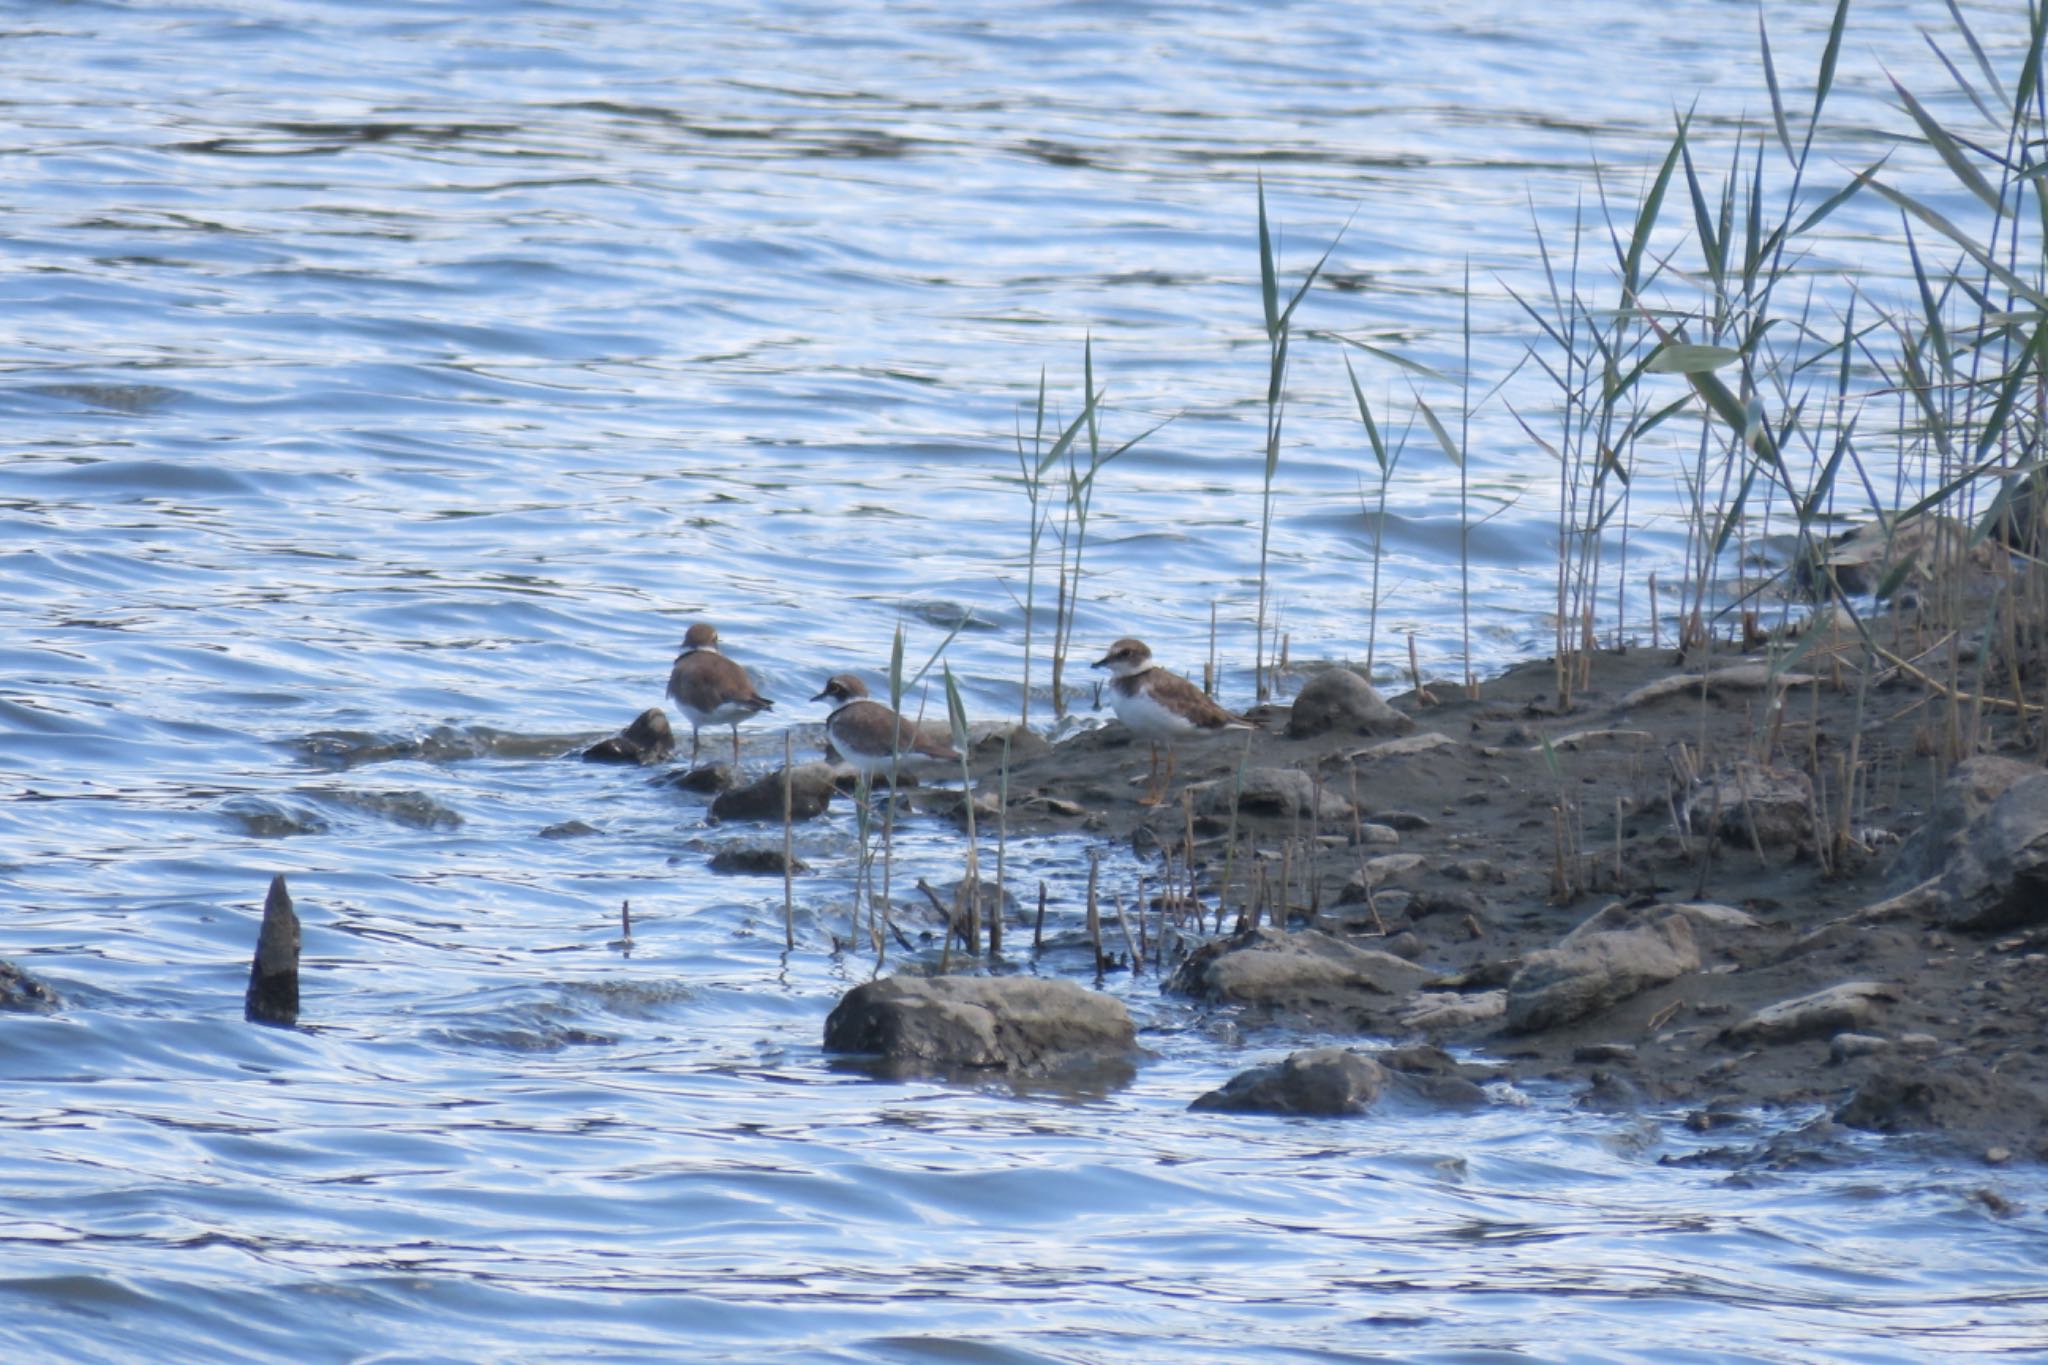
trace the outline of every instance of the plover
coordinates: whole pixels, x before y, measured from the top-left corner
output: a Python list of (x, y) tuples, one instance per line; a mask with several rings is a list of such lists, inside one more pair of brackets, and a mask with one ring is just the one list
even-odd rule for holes
[[(1153, 664), (1151, 649), (1140, 640), (1127, 637), (1119, 640), (1092, 667), (1111, 670), (1109, 689), (1114, 711), (1126, 727), (1152, 744), (1152, 766), (1147, 793), (1139, 799), (1142, 805), (1158, 804), (1173, 776), (1173, 741), (1181, 735), (1230, 729), (1257, 729), (1255, 724), (1223, 708), (1189, 681)], [(1159, 779), (1159, 747), (1162, 741), (1167, 745), (1167, 771), (1164, 785)]]
[(734, 763), (739, 759), (737, 728), (739, 722), (773, 706), (772, 701), (758, 694), (744, 669), (718, 652), (718, 634), (711, 624), (699, 622), (689, 627), (666, 689), (692, 727), (691, 763), (697, 762), (700, 727), (706, 724), (728, 724), (732, 727)]
[(959, 761), (961, 756), (948, 743), (917, 726), (882, 703), (869, 699), (867, 688), (857, 676), (842, 674), (829, 677), (822, 691), (810, 700), (830, 700), (836, 705), (824, 724), (833, 747), (867, 780), (889, 768), (893, 752), (899, 760), (924, 759)]

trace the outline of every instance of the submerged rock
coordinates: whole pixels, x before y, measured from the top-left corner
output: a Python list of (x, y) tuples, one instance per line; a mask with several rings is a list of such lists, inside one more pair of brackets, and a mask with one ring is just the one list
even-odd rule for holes
[(1700, 957), (1690, 924), (1682, 914), (1665, 913), (1653, 918), (1647, 916), (1629, 927), (1609, 927), (1568, 935), (1557, 947), (1529, 953), (1507, 986), (1506, 1027), (1511, 1032), (1532, 1032), (1565, 1024), (1600, 1012), (1644, 990), (1699, 969)]
[(1942, 1130), (1963, 1136), (1987, 1126), (1987, 1116), (1997, 1115), (1996, 1128), (2033, 1133), (2033, 1156), (2048, 1154), (2048, 1095), (2014, 1078), (1999, 1075), (1970, 1058), (1951, 1057), (1935, 1062), (1905, 1058), (1879, 1059), (1872, 1074), (1834, 1114), (1835, 1121), (1854, 1128), (1883, 1133)]
[(1364, 1113), (1383, 1090), (1388, 1075), (1376, 1061), (1349, 1049), (1333, 1046), (1294, 1053), (1281, 1062), (1240, 1072), (1223, 1086), (1199, 1096), (1188, 1107), (1195, 1110), (1323, 1116), (1352, 1116)]
[(1317, 674), (1306, 682), (1291, 707), (1285, 733), (1295, 739), (1318, 736), (1335, 731), (1348, 734), (1386, 735), (1405, 734), (1415, 723), (1384, 700), (1366, 678), (1346, 667), (1334, 667)]
[(1021, 1075), (1040, 1075), (1125, 1059), (1136, 1050), (1135, 1028), (1122, 1002), (1065, 980), (1032, 977), (898, 976), (858, 985), (846, 993), (825, 1021), (824, 1047), (831, 1052), (872, 1054), (909, 1068), (996, 1070)]
[(720, 793), (711, 804), (709, 815), (712, 820), (782, 821), (784, 813), (784, 771), (789, 773), (791, 819), (804, 822), (825, 812), (837, 788), (835, 771), (829, 764), (814, 762), (801, 764), (787, 770), (778, 769), (746, 785)]
[(644, 711), (619, 733), (587, 748), (581, 756), (587, 761), (647, 765), (665, 761), (673, 756), (675, 749), (674, 735), (668, 718), (660, 707), (652, 707)]
[(714, 853), (707, 865), (712, 872), (724, 875), (775, 875), (808, 873), (811, 868), (800, 859), (786, 856), (780, 847), (752, 845), (723, 848)]
[(296, 1024), (299, 1010), (298, 968), (300, 953), (300, 925), (282, 874), (274, 877), (267, 895), (245, 999), (245, 1016), (249, 1021), (287, 1026)]
[(682, 771), (674, 771), (662, 774), (650, 779), (651, 785), (712, 795), (726, 791), (738, 785), (739, 777), (737, 770), (728, 763), (712, 763)]
[(0, 961), (0, 1012), (47, 1012), (60, 1007), (61, 999), (53, 989), (10, 962)]

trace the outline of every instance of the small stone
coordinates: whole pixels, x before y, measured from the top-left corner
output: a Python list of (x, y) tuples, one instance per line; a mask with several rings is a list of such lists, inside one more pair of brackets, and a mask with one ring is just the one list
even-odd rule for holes
[(1603, 1042), (1576, 1047), (1572, 1056), (1575, 1063), (1604, 1065), (1635, 1060), (1637, 1050), (1634, 1044), (1615, 1042)]
[(1431, 828), (1433, 823), (1426, 817), (1417, 813), (1406, 811), (1382, 811), (1371, 813), (1372, 820), (1400, 832), (1413, 832)]
[(667, 716), (661, 708), (655, 707), (644, 711), (619, 733), (585, 750), (583, 756), (586, 761), (646, 765), (666, 761), (674, 754), (674, 736)]
[(39, 980), (9, 962), (0, 961), (0, 1011), (44, 1012), (58, 1008), (61, 1002), (56, 992)]
[(1474, 883), (1491, 883), (1498, 879), (1495, 867), (1490, 861), (1482, 858), (1446, 863), (1441, 870), (1446, 878)]
[(1830, 1062), (1838, 1065), (1855, 1058), (1875, 1055), (1890, 1051), (1896, 1046), (1890, 1039), (1874, 1035), (1846, 1032), (1835, 1035), (1830, 1041)]
[(738, 771), (727, 763), (714, 763), (678, 772), (665, 773), (651, 780), (654, 785), (712, 795), (731, 789), (739, 782)]
[(1915, 1032), (1900, 1035), (1897, 1041), (1899, 1048), (1904, 1051), (1920, 1055), (1929, 1055), (1939, 1052), (1943, 1046), (1940, 1039), (1930, 1034)]
[(2002, 1165), (2007, 1163), (2012, 1159), (2012, 1154), (2009, 1148), (2000, 1145), (1988, 1148), (1983, 1156), (1987, 1164), (1996, 1165)]
[(581, 820), (572, 819), (547, 826), (539, 831), (539, 837), (546, 839), (563, 839), (589, 836), (600, 832), (597, 828)]
[(1356, 843), (1367, 845), (1381, 845), (1385, 846), (1398, 845), (1400, 841), (1400, 835), (1393, 827), (1384, 824), (1367, 822), (1358, 827)]
[(801, 859), (785, 856), (781, 848), (757, 845), (722, 848), (708, 860), (709, 871), (723, 875), (775, 875), (808, 873), (811, 869)]

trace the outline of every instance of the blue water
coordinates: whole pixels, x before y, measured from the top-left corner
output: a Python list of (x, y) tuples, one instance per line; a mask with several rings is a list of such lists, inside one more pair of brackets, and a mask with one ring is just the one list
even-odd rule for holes
[[(1578, 1114), (1563, 1095), (1502, 1092), (1477, 1116), (1401, 1111), (1342, 1125), (1186, 1114), (1190, 1097), (1299, 1040), (1212, 1038), (1140, 980), (1118, 982), (1156, 1055), (1125, 1089), (1082, 1095), (872, 1080), (821, 1055), (823, 1015), (873, 962), (842, 955), (856, 835), (844, 812), (798, 833), (797, 949), (785, 951), (780, 885), (708, 877), (705, 856), (745, 833), (705, 825), (702, 800), (559, 757), (655, 703), (684, 625), (711, 618), (810, 751), (827, 672), (882, 673), (899, 623), (915, 662), (942, 644), (979, 718), (1016, 712), (1027, 548), (1015, 443), (1044, 373), (1058, 422), (1078, 412), (1088, 342), (1113, 444), (1173, 419), (1100, 475), (1074, 632), (1078, 654), (1134, 633), (1186, 670), (1204, 657), (1214, 609), (1227, 694), (1249, 693), (1265, 422), (1254, 181), (1263, 174), (1288, 282), (1345, 231), (1301, 317), (1272, 539), (1272, 598), (1295, 655), (1362, 656), (1371, 547), (1360, 499), (1372, 469), (1332, 330), (1455, 373), (1470, 262), (1475, 399), (1516, 370), (1532, 335), (1507, 293), (1540, 282), (1531, 214), (1555, 242), (1604, 181), (1629, 206), (1687, 102), (1716, 156), (1768, 109), (1747, 5), (1290, 5), (60, 4), (0, 9), (0, 951), (64, 993), (61, 1013), (0, 1018), (0, 1345), (12, 1358), (1102, 1360), (1917, 1359), (2039, 1352), (2048, 1339), (2039, 1175), (1958, 1167), (1876, 1145), (1844, 1167), (1750, 1176), (1657, 1164), (1697, 1142), (1667, 1120)], [(1489, 668), (1546, 646), (1555, 559), (1555, 473), (1508, 410), (1546, 401), (1527, 367), (1471, 415), (1473, 660)], [(1391, 494), (1381, 631), (1446, 670), (1460, 661), (1456, 471), (1419, 437)], [(1833, 104), (1827, 184), (1895, 146), (1884, 69), (1925, 91), (1945, 82), (1914, 28), (1948, 29), (1938, 4), (1859, 6)], [(257, 909), (271, 874), (288, 873), (306, 928), (305, 1028), (255, 1029), (239, 1010)], [(1685, 433), (1645, 448), (1627, 575), (1682, 571)], [(1013, 877), (1050, 882), (1054, 918), (1071, 923), (1082, 850), (1054, 841), (1011, 848)], [(1804, 88), (1830, 11), (1774, 6), (1780, 75)], [(959, 836), (913, 820), (898, 846), (898, 878), (957, 876)], [(1893, 231), (1889, 210), (1850, 207), (1826, 259)], [(1373, 399), (1410, 405), (1408, 373), (1358, 356)], [(752, 726), (746, 765), (780, 760), (781, 730)], [(1040, 624), (1033, 721), (1051, 727)], [(2021, 1207), (1997, 1219), (1970, 1195), (1988, 1183)], [(1416, 392), (1453, 413), (1456, 384), (1416, 378)], [(1995, 55), (2016, 36), (1997, 10), (1981, 15)]]

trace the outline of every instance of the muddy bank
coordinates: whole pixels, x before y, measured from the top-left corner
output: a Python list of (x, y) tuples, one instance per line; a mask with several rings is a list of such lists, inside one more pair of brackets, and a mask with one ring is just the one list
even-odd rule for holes
[[(1253, 923), (1312, 933), (1413, 966), (1413, 977), (1381, 991), (1274, 990), (1222, 1004), (1239, 1026), (1342, 1028), (1379, 1040), (1439, 1043), (1485, 1059), (1470, 1075), (1564, 1082), (1589, 1106), (1683, 1112), (1697, 1130), (1729, 1129), (1729, 1160), (1746, 1156), (1744, 1126), (1770, 1110), (1823, 1114), (1809, 1131), (1819, 1144), (1840, 1126), (1917, 1135), (1991, 1161), (2048, 1157), (2048, 884), (2005, 854), (1970, 852), (2000, 791), (2044, 771), (2033, 740), (2008, 710), (1948, 703), (1911, 670), (1858, 679), (1826, 641), (1774, 675), (1758, 655), (1642, 649), (1600, 655), (1565, 706), (1549, 661), (1530, 663), (1482, 685), (1474, 698), (1444, 683), (1389, 699), (1410, 724), (1348, 716), (1292, 727), (1284, 704), (1254, 713), (1263, 729), (1180, 744), (1175, 791), (1159, 807), (1138, 806), (1150, 754), (1114, 722), (1011, 765), (1010, 830), (1074, 832), (1128, 842), (1156, 868), (1144, 894), (1170, 952)], [(1974, 914), (1958, 887), (1923, 879), (2004, 856), (2003, 912)], [(993, 788), (992, 759), (976, 775)]]

